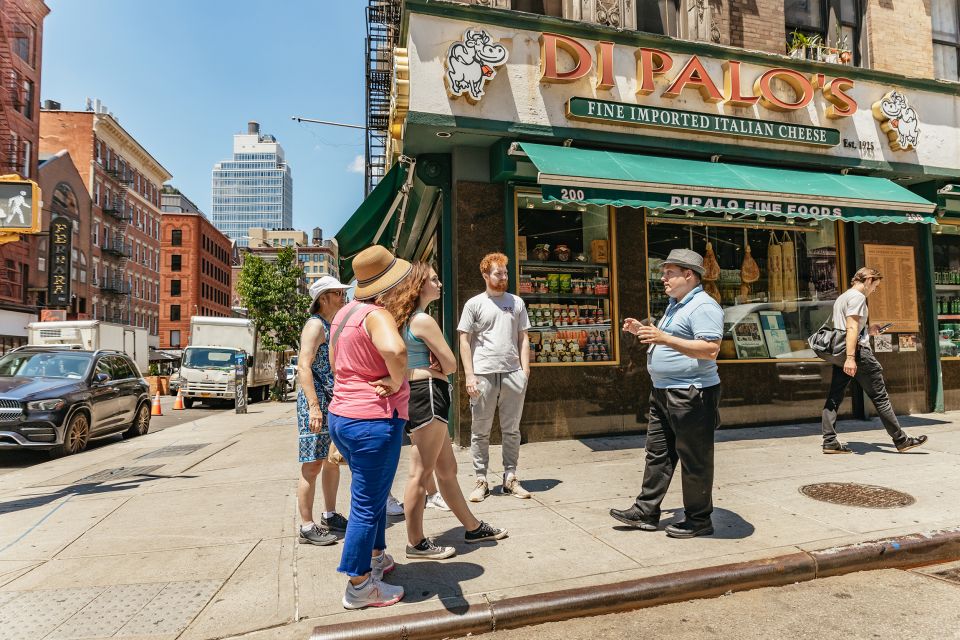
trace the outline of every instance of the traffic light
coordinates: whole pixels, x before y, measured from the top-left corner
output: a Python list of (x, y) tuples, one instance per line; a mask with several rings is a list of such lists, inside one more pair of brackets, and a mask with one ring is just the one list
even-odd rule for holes
[(5, 175), (0, 177), (0, 244), (18, 240), (21, 233), (36, 233), (40, 231), (41, 223), (41, 198), (40, 190), (36, 182), (28, 179), (24, 179), (17, 175)]

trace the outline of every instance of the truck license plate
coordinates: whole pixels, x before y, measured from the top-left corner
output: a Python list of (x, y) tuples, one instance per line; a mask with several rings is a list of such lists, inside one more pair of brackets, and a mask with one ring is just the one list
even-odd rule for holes
[(202, 397), (210, 397), (214, 394), (208, 393), (200, 393), (199, 395)]

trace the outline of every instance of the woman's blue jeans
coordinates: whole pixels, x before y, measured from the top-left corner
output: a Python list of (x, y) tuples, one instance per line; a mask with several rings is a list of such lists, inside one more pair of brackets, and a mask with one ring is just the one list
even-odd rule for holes
[(389, 419), (352, 419), (329, 413), (328, 418), (331, 438), (347, 462), (351, 472), (351, 504), (341, 561), (337, 570), (352, 577), (363, 576), (371, 571), (371, 556), (373, 549), (385, 549), (386, 503), (398, 465), (405, 421), (396, 417)]

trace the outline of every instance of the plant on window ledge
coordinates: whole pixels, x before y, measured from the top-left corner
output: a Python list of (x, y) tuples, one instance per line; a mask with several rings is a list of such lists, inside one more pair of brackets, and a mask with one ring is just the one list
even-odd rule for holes
[(821, 44), (821, 37), (817, 34), (809, 36), (795, 29), (790, 35), (791, 39), (788, 48), (788, 55), (793, 58), (802, 59), (818, 59), (819, 51)]

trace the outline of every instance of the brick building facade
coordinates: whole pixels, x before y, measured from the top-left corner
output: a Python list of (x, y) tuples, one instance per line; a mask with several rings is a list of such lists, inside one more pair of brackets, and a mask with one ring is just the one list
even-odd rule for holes
[(41, 150), (52, 154), (66, 148), (84, 180), (92, 201), (92, 263), (93, 285), (98, 289), (90, 306), (91, 318), (146, 328), (152, 337), (151, 342), (155, 346), (159, 329), (161, 190), (162, 184), (171, 178), (171, 174), (97, 102), (88, 111), (64, 111), (52, 102), (41, 113)]
[(216, 229), (202, 213), (188, 212), (176, 213), (168, 212), (163, 214), (161, 228), (161, 271), (160, 348), (180, 349), (189, 344), (190, 317), (196, 315), (229, 317), (231, 313), (231, 281), (232, 247), (230, 239)]

